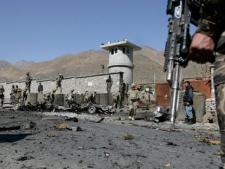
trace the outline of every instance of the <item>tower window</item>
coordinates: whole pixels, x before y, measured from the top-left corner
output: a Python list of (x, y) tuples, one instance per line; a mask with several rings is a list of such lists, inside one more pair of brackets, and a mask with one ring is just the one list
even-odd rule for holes
[(118, 52), (118, 48), (117, 47), (112, 49), (111, 50), (111, 55), (116, 54)]
[(116, 47), (114, 51), (116, 55), (117, 52), (117, 48)]
[(125, 47), (123, 47), (123, 53), (125, 53)]
[(130, 54), (130, 49), (128, 48), (126, 48), (126, 54)]
[(130, 54), (130, 48), (126, 47), (123, 47), (123, 53), (128, 54)]
[(114, 49), (111, 49), (111, 53), (113, 56), (114, 52)]

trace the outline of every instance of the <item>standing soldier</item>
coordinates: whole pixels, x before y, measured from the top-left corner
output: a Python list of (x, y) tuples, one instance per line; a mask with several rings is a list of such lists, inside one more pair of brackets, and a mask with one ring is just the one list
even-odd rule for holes
[(107, 92), (110, 93), (111, 91), (112, 83), (112, 79), (110, 75), (109, 77), (106, 81), (107, 87)]
[(127, 92), (127, 96), (129, 100), (129, 119), (134, 120), (135, 120), (136, 113), (137, 107), (139, 100), (139, 92), (136, 88), (136, 86), (133, 82), (131, 85), (131, 89)]
[(5, 92), (3, 85), (0, 85), (0, 107), (3, 107), (4, 99), (4, 90)]
[(26, 88), (22, 90), (21, 93), (21, 98), (20, 99), (25, 102), (27, 99), (27, 89)]
[(16, 86), (12, 85), (10, 95), (10, 102), (11, 104), (15, 104), (15, 87)]
[(94, 103), (95, 103), (95, 98), (96, 92), (86, 91), (85, 90), (84, 99), (85, 104), (86, 103), (91, 103), (89, 102)]
[(190, 46), (190, 59), (195, 62), (202, 64), (206, 63), (211, 59), (213, 50), (218, 46), (217, 52), (220, 53), (215, 58), (214, 69), (214, 76), (213, 74), (215, 91), (216, 106), (216, 110), (218, 119), (218, 123), (220, 131), (220, 136), (221, 158), (223, 165), (222, 169), (225, 169), (225, 108), (224, 104), (225, 100), (224, 96), (225, 94), (225, 68), (224, 63), (225, 57), (225, 48), (223, 43), (220, 44), (219, 38), (225, 30), (225, 0), (207, 0), (201, 1), (200, 5), (201, 17), (198, 22), (198, 26), (196, 32), (192, 38), (192, 42)]
[(121, 92), (117, 91), (112, 93), (113, 101), (113, 108), (116, 110), (118, 106), (119, 101), (121, 97), (120, 93)]
[(56, 92), (59, 87), (60, 89), (60, 93), (62, 93), (62, 87), (61, 83), (64, 78), (62, 75), (63, 74), (59, 74), (58, 78), (57, 76), (56, 79), (56, 90), (55, 88)]
[(43, 104), (45, 109), (48, 110), (53, 110), (54, 106), (53, 104), (54, 102), (55, 96), (54, 95), (56, 91), (55, 88), (53, 91), (45, 93), (44, 96), (44, 103)]
[(53, 90), (53, 91), (45, 93), (44, 96), (44, 102), (47, 104), (52, 104), (54, 101), (55, 97), (54, 96), (54, 92), (55, 94), (56, 90)]
[(27, 72), (26, 75), (27, 75), (26, 78), (26, 83), (25, 81), (27, 92), (30, 93), (30, 89), (32, 78), (29, 74), (29, 72)]
[(22, 89), (19, 88), (17, 84), (16, 86), (15, 91), (15, 97), (16, 103), (19, 103), (19, 101), (21, 98)]
[(147, 100), (145, 91), (139, 91), (139, 95), (140, 101), (142, 101), (145, 105)]
[(69, 107), (71, 107), (71, 106), (75, 101), (75, 94), (73, 93), (74, 91), (74, 89), (72, 89), (69, 94), (66, 95), (65, 100), (68, 104)]

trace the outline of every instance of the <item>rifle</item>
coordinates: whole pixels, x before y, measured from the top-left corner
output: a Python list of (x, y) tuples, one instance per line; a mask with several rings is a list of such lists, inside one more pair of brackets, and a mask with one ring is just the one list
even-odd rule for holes
[(196, 26), (200, 17), (199, 10), (200, 3), (199, 0), (167, 0), (167, 7), (166, 14), (172, 15), (168, 22), (168, 35), (166, 43), (164, 56), (165, 56), (164, 68), (164, 72), (167, 72), (166, 79), (172, 89), (171, 112), (171, 121), (173, 126), (175, 124), (175, 120), (177, 113), (179, 101), (179, 95), (181, 76), (182, 72), (181, 71), (181, 67), (185, 68), (187, 66), (189, 58), (189, 47), (191, 43), (191, 37), (189, 32), (190, 30), (190, 23)]

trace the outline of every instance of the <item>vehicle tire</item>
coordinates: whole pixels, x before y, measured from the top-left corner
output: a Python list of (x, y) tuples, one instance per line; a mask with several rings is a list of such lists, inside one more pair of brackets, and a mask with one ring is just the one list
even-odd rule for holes
[(92, 105), (89, 105), (88, 110), (89, 115), (90, 114), (94, 114), (96, 111), (96, 107)]

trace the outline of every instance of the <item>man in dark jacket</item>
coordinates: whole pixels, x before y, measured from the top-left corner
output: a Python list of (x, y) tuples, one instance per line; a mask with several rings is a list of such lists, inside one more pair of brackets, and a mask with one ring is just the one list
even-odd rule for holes
[(43, 93), (43, 86), (40, 81), (38, 88), (38, 93)]
[(194, 123), (193, 116), (193, 106), (192, 108), (193, 102), (193, 87), (191, 86), (189, 81), (185, 81), (185, 87), (186, 87), (183, 99), (185, 112), (185, 123), (192, 124)]

